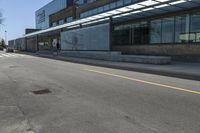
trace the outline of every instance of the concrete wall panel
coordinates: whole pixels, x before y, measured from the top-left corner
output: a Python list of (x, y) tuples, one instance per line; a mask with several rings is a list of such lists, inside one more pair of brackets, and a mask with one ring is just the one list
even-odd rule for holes
[(106, 50), (104, 51), (110, 50), (110, 45), (109, 24), (102, 24), (97, 26), (87, 27), (85, 28), (72, 30), (64, 32), (61, 33), (61, 50), (101, 50), (99, 51)]
[(198, 44), (162, 44), (160, 45), (144, 45), (126, 46), (113, 46), (113, 50), (117, 51), (121, 51), (122, 53), (131, 54), (137, 54), (154, 55), (187, 55), (200, 55), (200, 45)]

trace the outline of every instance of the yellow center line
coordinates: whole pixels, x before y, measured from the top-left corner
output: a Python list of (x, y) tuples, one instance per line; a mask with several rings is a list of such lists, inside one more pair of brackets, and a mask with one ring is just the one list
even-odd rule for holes
[(168, 88), (181, 91), (187, 92), (200, 95), (200, 91), (195, 91), (187, 89), (177, 87), (163, 84), (159, 83), (152, 82), (139, 79), (129, 77), (115, 74), (105, 72), (89, 69), (85, 69), (83, 70), (87, 71), (100, 74), (105, 75), (116, 77), (129, 80), (143, 83), (157, 86), (162, 87)]

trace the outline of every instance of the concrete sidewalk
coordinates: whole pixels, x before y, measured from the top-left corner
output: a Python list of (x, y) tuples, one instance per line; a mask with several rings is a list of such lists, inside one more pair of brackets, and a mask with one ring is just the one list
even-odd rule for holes
[(46, 54), (48, 53), (42, 54), (37, 53), (35, 54), (30, 54), (33, 55), (41, 57), (54, 59), (58, 60), (69, 61), (71, 62), (85, 64), (99, 66), (113, 68), (126, 70), (133, 71), (148, 73), (166, 76), (169, 76), (174, 77), (187, 79), (200, 81), (200, 63), (192, 63), (174, 62), (170, 63), (172, 64), (162, 65), (144, 64), (134, 63), (116, 62), (109, 61), (97, 60), (81, 58), (77, 58), (62, 56), (54, 56), (51, 54)]

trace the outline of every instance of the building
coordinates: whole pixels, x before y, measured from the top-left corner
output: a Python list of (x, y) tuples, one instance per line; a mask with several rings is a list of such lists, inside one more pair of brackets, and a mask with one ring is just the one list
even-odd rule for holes
[(50, 27), (49, 24), (49, 17), (50, 15), (59, 11), (63, 9), (67, 8), (73, 4), (73, 0), (53, 0), (53, 1), (44, 6), (38, 10), (36, 11), (35, 16), (36, 20), (35, 18), (36, 22), (36, 29), (46, 29)]
[(76, 0), (72, 1), (68, 0), (53, 0), (53, 1), (37, 11), (36, 12), (36, 29), (43, 29), (39, 31), (25, 35), (27, 50), (34, 51), (52, 50), (55, 47), (62, 51), (119, 51), (125, 54), (156, 55), (168, 55), (173, 57), (173, 59), (192, 59), (200, 57), (200, 0)]

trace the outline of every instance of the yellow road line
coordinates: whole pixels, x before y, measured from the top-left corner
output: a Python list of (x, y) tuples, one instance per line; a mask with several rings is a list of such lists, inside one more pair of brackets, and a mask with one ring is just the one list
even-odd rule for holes
[(187, 89), (176, 87), (163, 84), (159, 83), (152, 82), (139, 79), (129, 77), (115, 74), (105, 72), (89, 69), (85, 69), (83, 70), (87, 71), (100, 74), (105, 75), (116, 77), (124, 79), (128, 79), (129, 80), (143, 83), (157, 86), (162, 87), (168, 88), (181, 91), (187, 92), (200, 95), (200, 91), (195, 91)]

